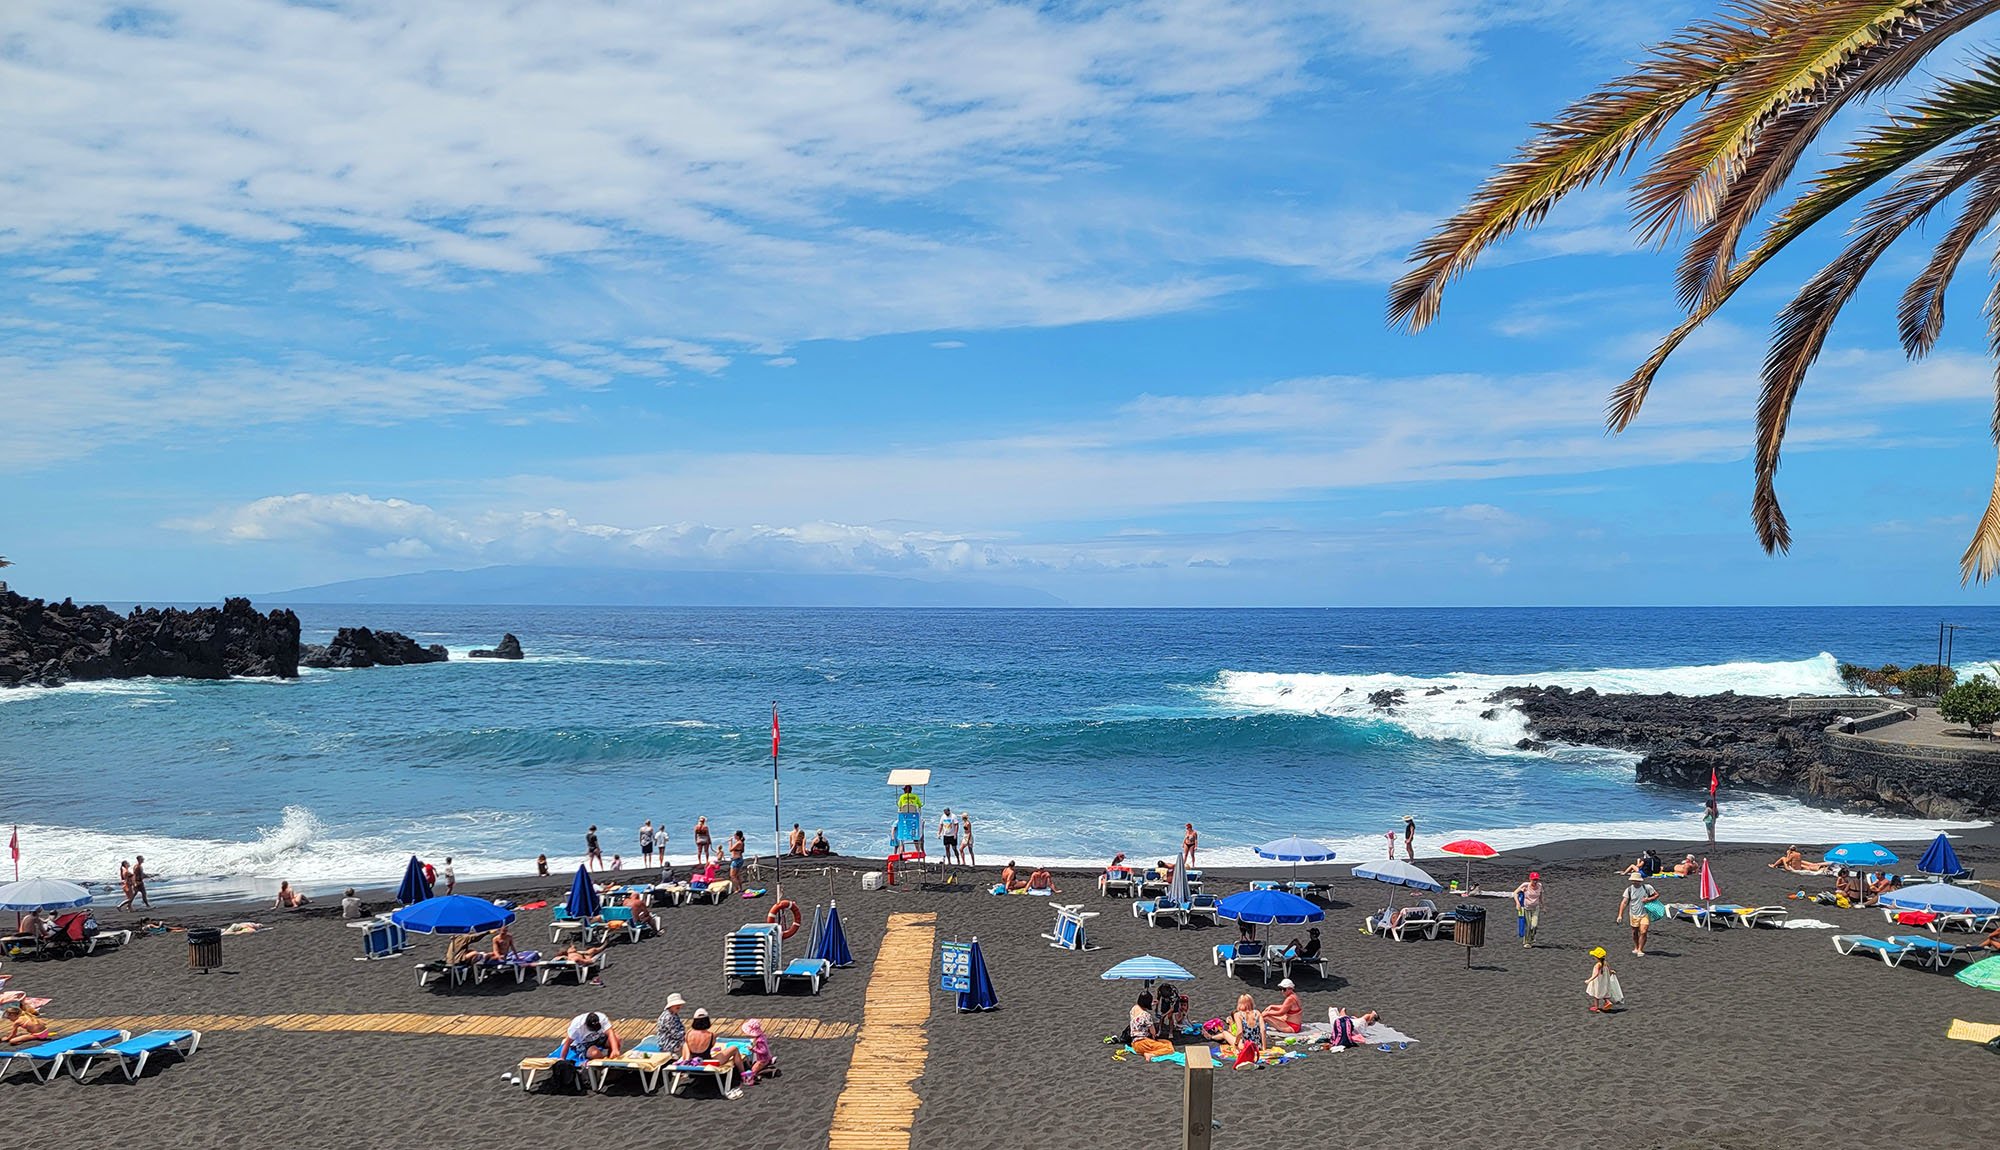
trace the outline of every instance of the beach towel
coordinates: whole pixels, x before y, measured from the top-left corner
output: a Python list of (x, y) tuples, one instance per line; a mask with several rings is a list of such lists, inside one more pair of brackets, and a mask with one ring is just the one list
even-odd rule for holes
[(524, 903), (515, 909), (519, 910), (535, 910), (547, 908), (549, 904), (548, 900), (540, 900), (532, 902)]
[(1776, 924), (1783, 929), (1836, 929), (1836, 924), (1811, 918), (1795, 918)]
[(231, 924), (221, 929), (222, 935), (238, 935), (255, 933), (270, 930), (275, 928), (259, 923), (246, 921)]

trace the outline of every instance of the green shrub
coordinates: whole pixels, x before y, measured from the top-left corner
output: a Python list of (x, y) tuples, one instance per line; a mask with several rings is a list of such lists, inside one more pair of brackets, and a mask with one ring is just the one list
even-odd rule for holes
[(1983, 674), (1975, 674), (1970, 680), (1947, 690), (1940, 700), (1938, 709), (1941, 717), (1951, 722), (1963, 722), (1975, 729), (1989, 727), (2000, 718), (2000, 687)]
[(1919, 664), (1905, 670), (1900, 674), (1899, 685), (1905, 695), (1939, 697), (1952, 687), (1956, 680), (1956, 673), (1950, 667), (1930, 664)]

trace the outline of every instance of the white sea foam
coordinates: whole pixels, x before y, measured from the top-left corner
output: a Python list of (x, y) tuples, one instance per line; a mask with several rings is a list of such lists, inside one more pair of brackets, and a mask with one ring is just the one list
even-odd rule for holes
[[(1490, 753), (1508, 753), (1530, 733), (1526, 717), (1515, 705), (1487, 703), (1489, 695), (1507, 686), (1560, 686), (1572, 689), (1593, 688), (1602, 693), (1671, 693), (1694, 695), (1733, 691), (1739, 694), (1775, 696), (1845, 694), (1832, 654), (1822, 653), (1814, 658), (1787, 662), (1736, 662), (1705, 666), (1557, 671), (1510, 674), (1457, 673), (1427, 678), (1386, 673), (1354, 674), (1224, 671), (1204, 691), (1212, 705), (1229, 711), (1303, 714), (1391, 724), (1421, 738), (1461, 742)], [(1371, 693), (1399, 689), (1404, 693), (1392, 710), (1381, 710), (1368, 700)]]

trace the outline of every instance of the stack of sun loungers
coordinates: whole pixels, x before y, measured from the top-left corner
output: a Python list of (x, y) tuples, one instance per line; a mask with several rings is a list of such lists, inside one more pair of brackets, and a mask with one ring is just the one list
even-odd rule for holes
[(766, 994), (777, 992), (783, 968), (780, 929), (776, 924), (759, 922), (745, 924), (725, 938), (725, 991), (733, 991), (740, 986), (760, 984)]

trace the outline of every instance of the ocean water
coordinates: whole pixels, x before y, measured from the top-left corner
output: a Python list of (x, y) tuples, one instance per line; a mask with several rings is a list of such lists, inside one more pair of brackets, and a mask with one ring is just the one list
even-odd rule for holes
[[(452, 649), (447, 665), (306, 673), (299, 681), (132, 681), (0, 693), (0, 819), (20, 825), (24, 872), (107, 883), (121, 858), (145, 854), (158, 892), (266, 893), (282, 878), (309, 889), (393, 881), (409, 854), (452, 858), (461, 877), (527, 871), (538, 852), (573, 867), (590, 823), (629, 861), (643, 819), (668, 827), (674, 856), (689, 858), (694, 818), (705, 814), (719, 839), (740, 827), (762, 848), (772, 844), (770, 705), (781, 708), (782, 825), (825, 830), (838, 850), (880, 853), (894, 817), (889, 769), (929, 767), (928, 810), (971, 811), (981, 861), (1098, 862), (1120, 849), (1138, 857), (1171, 855), (1186, 820), (1201, 828), (1205, 863), (1256, 863), (1251, 845), (1292, 833), (1334, 842), (1346, 862), (1374, 858), (1406, 812), (1419, 818), (1419, 852), (1468, 833), (1503, 848), (1584, 835), (1697, 837), (1700, 796), (1635, 785), (1630, 755), (1584, 747), (1518, 752), (1523, 716), (1484, 701), (1500, 685), (1536, 683), (1619, 691), (1839, 693), (1836, 660), (1908, 663), (1933, 659), (1938, 611), (1930, 608), (1231, 610), (789, 610), (301, 606), (308, 642), (345, 623), (393, 628)], [(1779, 799), (1723, 793), (1723, 839), (1912, 837), (1951, 825), (1838, 814)], [(1953, 609), (1961, 667), (2000, 655), (2000, 611)], [(513, 630), (530, 655), (518, 664), (462, 658)], [(1366, 694), (1390, 686), (1407, 690), (1398, 714), (1373, 711)]]

